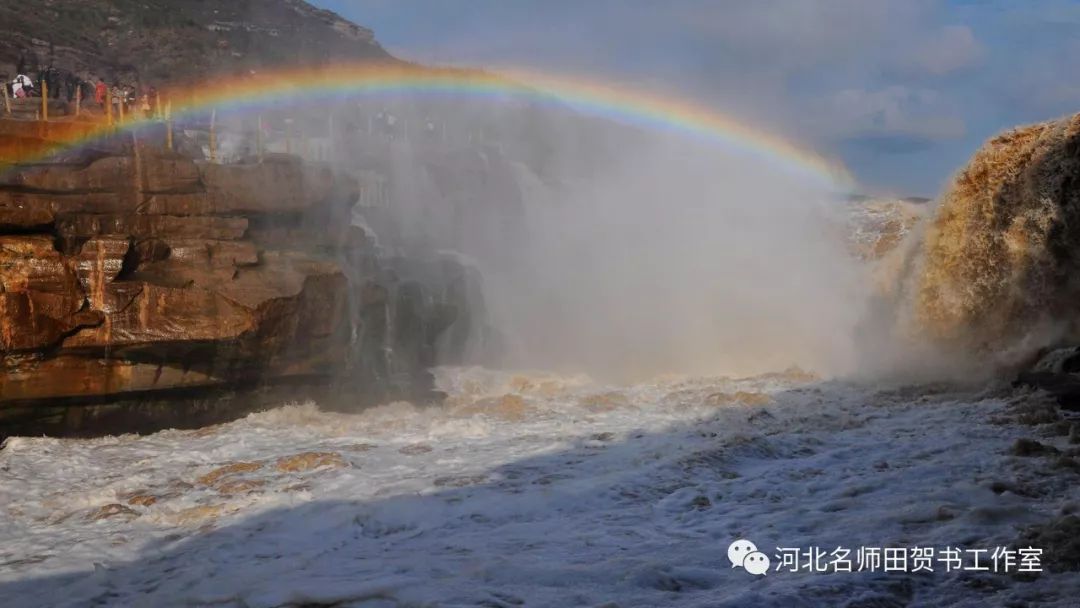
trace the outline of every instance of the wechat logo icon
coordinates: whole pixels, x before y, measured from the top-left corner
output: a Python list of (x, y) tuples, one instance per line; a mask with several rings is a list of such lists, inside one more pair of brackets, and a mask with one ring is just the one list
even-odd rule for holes
[(744, 569), (749, 573), (755, 575), (765, 575), (771, 564), (770, 558), (765, 554), (759, 551), (756, 545), (751, 541), (744, 539), (739, 539), (730, 544), (727, 553), (733, 568), (740, 567)]

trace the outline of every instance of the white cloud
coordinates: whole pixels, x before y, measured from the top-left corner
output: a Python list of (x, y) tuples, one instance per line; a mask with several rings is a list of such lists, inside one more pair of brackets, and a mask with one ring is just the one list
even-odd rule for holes
[(974, 65), (983, 57), (984, 50), (969, 27), (960, 25), (945, 26), (926, 36), (913, 41), (911, 55), (905, 59), (909, 62), (907, 67), (917, 72), (922, 72), (935, 76), (943, 76)]
[(895, 85), (877, 90), (847, 89), (839, 91), (823, 102), (818, 104), (818, 124), (822, 137), (842, 139), (864, 137), (897, 137), (938, 141), (965, 136), (966, 129), (962, 113), (940, 94), (930, 89), (916, 89)]

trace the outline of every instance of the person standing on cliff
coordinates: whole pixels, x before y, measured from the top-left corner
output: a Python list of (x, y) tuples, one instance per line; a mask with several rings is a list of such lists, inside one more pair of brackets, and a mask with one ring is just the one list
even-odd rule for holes
[(106, 101), (108, 93), (108, 87), (105, 83), (104, 80), (99, 78), (94, 90), (94, 98), (97, 105), (103, 109), (105, 108)]
[(74, 101), (80, 89), (81, 81), (75, 73), (69, 71), (64, 73), (65, 95), (66, 101), (70, 103)]
[(47, 88), (47, 93), (50, 98), (58, 98), (60, 91), (59, 73), (54, 66), (50, 65), (40, 72), (39, 81), (43, 83)]
[(151, 107), (151, 99), (150, 94), (144, 91), (139, 97), (139, 108), (145, 118), (149, 120), (152, 116)]
[(17, 98), (23, 98), (30, 97), (33, 90), (33, 83), (29, 77), (24, 74), (18, 74), (12, 84), (13, 96)]
[(112, 105), (114, 113), (118, 114), (122, 110), (121, 105), (125, 102), (126, 95), (123, 89), (118, 84), (114, 84), (110, 91)]

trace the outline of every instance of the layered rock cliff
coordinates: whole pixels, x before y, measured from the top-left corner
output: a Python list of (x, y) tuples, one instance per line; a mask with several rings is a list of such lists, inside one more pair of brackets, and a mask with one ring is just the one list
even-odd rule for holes
[[(423, 399), (435, 397), (427, 368), (434, 364), (436, 341), (464, 310), (469, 271), (449, 257), (385, 259), (373, 234), (353, 221), (353, 206), (365, 184), (290, 156), (269, 156), (262, 162), (222, 165), (196, 161), (135, 138), (124, 137), (44, 164), (11, 168), (0, 177), (0, 435), (36, 433), (77, 434), (198, 425), (291, 399), (316, 399), (325, 405), (343, 407), (396, 398)], [(40, 124), (0, 120), (0, 147), (19, 149), (19, 141), (41, 142)], [(464, 347), (461, 339), (443, 339), (450, 356)]]

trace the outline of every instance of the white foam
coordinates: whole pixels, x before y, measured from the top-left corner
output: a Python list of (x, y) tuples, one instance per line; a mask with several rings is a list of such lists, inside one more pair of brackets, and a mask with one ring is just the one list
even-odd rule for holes
[[(1018, 485), (1041, 483), (1036, 459), (1012, 459), (1002, 454), (1023, 430), (990, 422), (1007, 406), (1002, 400), (906, 391), (881, 392), (837, 382), (800, 386), (790, 375), (746, 379), (672, 378), (631, 386), (600, 386), (583, 377), (503, 373), (474, 368), (439, 370), (440, 384), (451, 395), (445, 407), (423, 408), (399, 402), (354, 415), (319, 412), (313, 404), (292, 405), (209, 429), (85, 440), (12, 438), (0, 455), (0, 582), (5, 606), (82, 605), (206, 605), (280, 606), (308, 602), (353, 605), (599, 605), (610, 601), (622, 606), (690, 605), (836, 605), (855, 595), (893, 594), (907, 585), (882, 576), (771, 573), (757, 578), (730, 567), (725, 552), (731, 541), (745, 535), (767, 551), (778, 546), (995, 546), (1013, 541), (1019, 524), (1043, 520), (1078, 493), (1074, 483), (1028, 497), (988, 489), (995, 479)], [(1068, 606), (1080, 590), (1074, 577), (1046, 574), (1032, 584), (998, 576), (999, 591), (978, 591), (956, 575), (910, 575), (911, 602), (920, 605), (981, 605), (1039, 597), (1042, 605)], [(335, 452), (347, 466), (301, 471), (279, 471), (277, 459), (302, 452)], [(251, 492), (228, 493), (198, 480), (221, 466), (257, 462), (262, 467), (226, 478), (251, 482)], [(133, 511), (95, 521), (89, 516), (115, 502)], [(134, 494), (157, 498), (152, 505), (126, 504)]]

